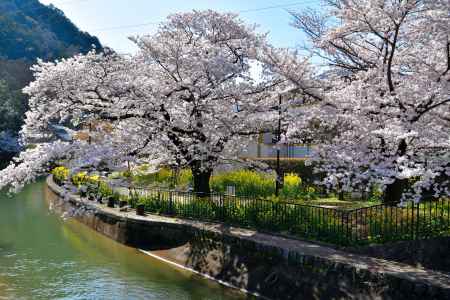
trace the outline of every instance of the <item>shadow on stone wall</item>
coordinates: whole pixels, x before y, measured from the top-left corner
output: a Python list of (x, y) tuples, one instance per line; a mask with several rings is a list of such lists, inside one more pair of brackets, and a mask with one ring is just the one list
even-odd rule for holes
[(421, 293), (415, 295), (411, 290), (414, 286), (392, 277), (378, 275), (366, 270), (358, 270), (352, 266), (314, 257), (310, 257), (299, 254), (286, 256), (279, 248), (261, 245), (247, 240), (240, 239), (226, 235), (227, 227), (222, 234), (198, 231), (194, 232), (185, 232), (191, 236), (189, 240), (190, 250), (186, 261), (186, 265), (202, 273), (223, 281), (228, 282), (237, 287), (261, 294), (270, 299), (402, 299), (407, 297), (411, 299), (421, 299)]
[(413, 266), (417, 266), (450, 273), (450, 237), (440, 237), (431, 239), (424, 240), (399, 242), (383, 245), (378, 245), (356, 248), (349, 248), (346, 250), (356, 253), (378, 258), (400, 262)]

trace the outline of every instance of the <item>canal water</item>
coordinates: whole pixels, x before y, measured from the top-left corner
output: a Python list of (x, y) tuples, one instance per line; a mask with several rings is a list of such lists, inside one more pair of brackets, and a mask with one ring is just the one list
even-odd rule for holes
[(64, 220), (49, 211), (45, 198), (45, 185), (43, 181), (28, 186), (20, 193), (11, 198), (0, 192), (0, 299), (46, 299), (86, 300), (91, 299), (162, 299), (166, 300), (177, 299), (209, 299), (213, 300), (238, 299), (247, 299), (247, 297), (234, 290), (226, 288), (191, 273), (166, 264), (130, 248), (115, 242), (73, 220)]

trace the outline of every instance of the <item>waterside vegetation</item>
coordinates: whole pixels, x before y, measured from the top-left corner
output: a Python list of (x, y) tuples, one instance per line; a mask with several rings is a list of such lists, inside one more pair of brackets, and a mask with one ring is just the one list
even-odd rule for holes
[[(261, 231), (314, 241), (320, 241), (342, 246), (350, 246), (383, 243), (400, 240), (420, 239), (446, 235), (450, 234), (450, 202), (443, 199), (438, 201), (418, 203), (409, 202), (401, 206), (374, 204), (357, 208), (327, 205), (327, 201), (296, 202), (275, 198), (267, 198), (229, 195), (222, 193), (213, 193), (206, 195), (200, 195), (190, 192), (154, 187), (147, 188), (115, 186), (108, 182), (108, 177), (103, 178), (98, 175), (89, 175), (85, 172), (69, 175), (69, 170), (63, 167), (57, 167), (52, 173), (57, 184), (75, 187), (81, 197), (113, 206), (128, 207), (150, 213), (206, 221), (219, 222), (232, 225), (256, 229)], [(154, 177), (161, 178), (161, 174)]]

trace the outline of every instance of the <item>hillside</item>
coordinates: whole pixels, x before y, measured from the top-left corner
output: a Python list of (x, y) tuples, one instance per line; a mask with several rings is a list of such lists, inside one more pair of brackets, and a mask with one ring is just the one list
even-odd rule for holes
[(66, 17), (62, 11), (51, 5), (46, 7), (37, 0), (0, 0), (0, 56), (10, 59), (19, 59), (34, 60), (38, 57), (47, 60), (65, 56), (69, 56), (79, 52), (85, 52), (91, 49), (93, 45), (100, 48), (100, 44), (97, 38), (93, 37), (87, 33), (81, 31)]
[[(59, 58), (71, 56), (78, 53), (86, 53), (94, 47), (101, 49), (102, 47), (98, 39), (80, 30), (66, 17), (62, 11), (51, 5), (47, 6), (42, 4), (37, 0), (0, 0), (0, 132), (18, 133), (23, 121), (23, 115), (27, 108), (27, 100), (20, 90), (32, 80), (32, 75), (28, 68), (39, 58), (46, 60), (53, 60)], [(0, 152), (7, 150), (2, 142), (2, 135), (0, 134)]]

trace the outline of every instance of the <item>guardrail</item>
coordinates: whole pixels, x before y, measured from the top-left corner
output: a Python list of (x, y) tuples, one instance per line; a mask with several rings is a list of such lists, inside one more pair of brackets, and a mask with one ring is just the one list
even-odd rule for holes
[(382, 243), (390, 241), (422, 239), (444, 235), (450, 233), (450, 202), (446, 200), (420, 203), (409, 202), (401, 206), (383, 204), (355, 209), (328, 208), (319, 206), (218, 194), (197, 194), (172, 190), (135, 188), (126, 188), (120, 200), (128, 202), (129, 206), (150, 213), (204, 221), (217, 222), (242, 227), (309, 240), (316, 240), (345, 246), (374, 243)]

